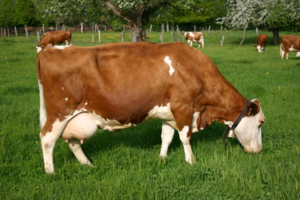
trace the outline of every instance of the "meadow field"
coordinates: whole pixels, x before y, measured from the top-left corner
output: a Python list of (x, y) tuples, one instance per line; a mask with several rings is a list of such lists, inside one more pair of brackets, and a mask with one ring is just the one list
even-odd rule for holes
[[(0, 38), (0, 199), (105, 199), (109, 200), (130, 199), (193, 199), (233, 199), (281, 199), (296, 200), (300, 199), (300, 130), (299, 126), (300, 114), (300, 58), (294, 53), (290, 53), (289, 60), (279, 58), (279, 45), (272, 45), (272, 32), (260, 31), (269, 35), (269, 44), (267, 50), (259, 54), (253, 46), (257, 43), (255, 30), (248, 30), (243, 45), (238, 47), (242, 37), (243, 31), (223, 31), (225, 38), (224, 45), (220, 48), (221, 31), (205, 32), (205, 48), (200, 50), (209, 56), (224, 76), (248, 99), (259, 99), (267, 120), (262, 128), (263, 151), (258, 154), (247, 154), (236, 139), (226, 139), (226, 145), (222, 145), (222, 135), (226, 125), (216, 123), (204, 130), (193, 134), (192, 147), (197, 163), (193, 165), (186, 164), (182, 145), (177, 133), (170, 147), (166, 162), (159, 161), (158, 156), (161, 145), (161, 120), (153, 120), (117, 133), (100, 130), (82, 145), (83, 150), (94, 166), (93, 168), (79, 164), (62, 138), (57, 141), (54, 151), (55, 175), (45, 174), (39, 135), (39, 94), (35, 66), (37, 38), (32, 34), (27, 41), (26, 36)], [(92, 32), (85, 33), (73, 33), (71, 44), (81, 46), (89, 46), (100, 45), (96, 42), (92, 43)], [(102, 43), (120, 42), (121, 38), (119, 32), (102, 32), (101, 37)], [(150, 42), (159, 42), (160, 33), (156, 32), (148, 34)], [(171, 42), (171, 33), (164, 33), (164, 43)], [(280, 32), (280, 36), (286, 34), (297, 35), (292, 32)], [(129, 41), (130, 33), (126, 32), (126, 40)], [(176, 32), (173, 40), (177, 40)], [(94, 40), (97, 41), (97, 33)]]

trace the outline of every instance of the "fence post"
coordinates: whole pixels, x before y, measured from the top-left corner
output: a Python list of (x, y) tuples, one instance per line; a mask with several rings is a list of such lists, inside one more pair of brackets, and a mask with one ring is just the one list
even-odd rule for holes
[(243, 33), (243, 38), (239, 45), (240, 46), (241, 46), (245, 38), (245, 32), (247, 27), (245, 27)]
[(178, 24), (177, 27), (177, 41), (180, 41), (180, 35), (181, 37), (180, 33), (180, 29), (178, 28)]
[(224, 41), (225, 37), (226, 36), (222, 35), (222, 38), (220, 42), (220, 46), (223, 46)]
[(42, 27), (43, 31), (43, 36), (45, 33), (45, 28), (44, 24), (42, 25), (43, 29)]
[(120, 32), (121, 40), (123, 44), (125, 41), (125, 37), (124, 30)]
[(15, 32), (15, 36), (18, 37), (17, 27), (15, 26), (14, 25)]
[(25, 25), (25, 29), (27, 40), (29, 40), (28, 35), (27, 25)]
[(256, 36), (258, 36), (258, 27), (256, 27)]
[(99, 44), (101, 43), (101, 32), (102, 31), (98, 30), (98, 34)]
[(37, 31), (37, 40), (39, 43), (40, 39), (40, 34), (38, 30)]
[(83, 33), (83, 23), (81, 23), (81, 33)]
[(151, 23), (149, 32), (151, 33), (152, 31), (152, 25)]
[(196, 32), (196, 25), (194, 25), (194, 32)]

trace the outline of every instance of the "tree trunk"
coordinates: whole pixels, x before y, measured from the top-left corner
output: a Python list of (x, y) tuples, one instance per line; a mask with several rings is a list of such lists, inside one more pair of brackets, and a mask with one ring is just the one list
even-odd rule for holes
[(279, 44), (280, 42), (279, 33), (279, 29), (274, 29), (272, 30), (273, 36), (273, 41), (275, 45)]
[(142, 25), (141, 23), (139, 24), (130, 23), (131, 28), (132, 42), (138, 42), (142, 40)]

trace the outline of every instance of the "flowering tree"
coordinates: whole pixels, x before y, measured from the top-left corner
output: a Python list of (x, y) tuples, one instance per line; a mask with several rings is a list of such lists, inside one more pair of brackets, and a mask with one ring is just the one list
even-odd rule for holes
[[(169, 5), (169, 0), (105, 0), (105, 3), (108, 8), (117, 16), (121, 18), (127, 22), (130, 25), (132, 34), (132, 41), (135, 41), (135, 36), (137, 41), (140, 41), (142, 37), (142, 31), (143, 25), (147, 24), (149, 21), (149, 16), (153, 13), (157, 11), (160, 7)], [(133, 34), (136, 33), (136, 36)]]
[(265, 25), (273, 34), (273, 40), (274, 44), (279, 44), (279, 32), (283, 27), (288, 26), (295, 25), (299, 25), (300, 19), (299, 12), (300, 14), (300, 2), (292, 0), (228, 0), (226, 5), (227, 9), (227, 15), (223, 17), (217, 19), (217, 23), (225, 25), (232, 28), (246, 28), (251, 24), (255, 26)]
[(57, 24), (67, 23), (73, 20), (75, 16), (79, 18), (83, 16), (84, 14), (85, 9), (88, 4), (87, 3), (88, 0), (68, 0), (70, 1), (54, 0), (49, 1), (47, 0), (33, 0), (34, 3), (36, 7), (39, 11), (42, 19), (45, 21), (51, 22), (55, 22)]

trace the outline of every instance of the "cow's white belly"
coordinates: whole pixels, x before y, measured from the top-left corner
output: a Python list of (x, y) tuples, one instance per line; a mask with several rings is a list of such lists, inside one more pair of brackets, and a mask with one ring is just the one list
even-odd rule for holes
[(299, 50), (294, 48), (292, 44), (291, 48), (289, 48), (289, 51), (298, 52)]
[[(113, 131), (127, 128), (137, 125), (132, 123), (123, 124), (113, 119), (106, 119), (95, 113), (82, 112), (73, 117), (68, 123), (61, 137), (67, 140), (73, 139), (84, 140), (91, 138), (96, 132), (98, 128), (106, 130)], [(161, 119), (170, 123), (174, 127), (172, 128), (178, 129), (173, 115), (170, 108), (170, 102), (165, 106), (156, 106), (148, 112), (148, 114), (144, 121), (151, 119)], [(198, 132), (197, 125), (197, 120), (199, 116), (199, 112), (195, 112), (193, 116), (192, 125), (193, 132)]]

